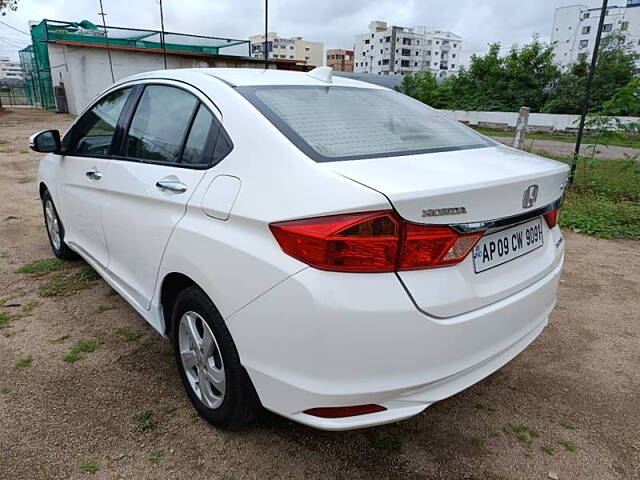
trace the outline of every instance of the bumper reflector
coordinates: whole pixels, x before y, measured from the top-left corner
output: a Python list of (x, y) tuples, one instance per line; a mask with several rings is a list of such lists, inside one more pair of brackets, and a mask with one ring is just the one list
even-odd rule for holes
[(327, 407), (313, 408), (305, 411), (302, 413), (322, 418), (341, 418), (381, 412), (387, 410), (386, 407), (373, 404), (368, 404), (366, 405), (338, 407)]

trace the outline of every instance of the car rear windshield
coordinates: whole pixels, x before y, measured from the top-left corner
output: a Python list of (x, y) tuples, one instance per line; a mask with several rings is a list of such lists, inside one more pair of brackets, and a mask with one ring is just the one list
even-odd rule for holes
[(495, 145), (492, 141), (456, 121), (416, 100), (392, 90), (335, 86), (259, 86), (255, 87), (237, 87), (238, 92), (244, 96), (301, 150), (316, 161), (334, 161), (406, 155), (477, 148)]

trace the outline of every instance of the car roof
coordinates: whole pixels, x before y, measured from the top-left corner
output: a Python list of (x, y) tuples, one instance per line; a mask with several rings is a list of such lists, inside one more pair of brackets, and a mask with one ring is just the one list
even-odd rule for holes
[(204, 76), (222, 81), (233, 87), (243, 86), (287, 85), (326, 86), (331, 85), (375, 89), (385, 89), (385, 87), (334, 75), (330, 83), (313, 76), (308, 72), (301, 72), (271, 69), (239, 68), (188, 68), (186, 69), (161, 70), (146, 72), (134, 75), (122, 80), (117, 83), (135, 80), (152, 79), (157, 78), (181, 80), (191, 83), (205, 80)]

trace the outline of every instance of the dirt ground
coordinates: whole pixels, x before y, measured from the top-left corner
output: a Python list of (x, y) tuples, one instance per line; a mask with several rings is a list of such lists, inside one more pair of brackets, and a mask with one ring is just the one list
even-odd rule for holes
[[(240, 432), (221, 432), (195, 416), (181, 385), (168, 343), (146, 326), (141, 318), (101, 280), (89, 282), (89, 287), (71, 296), (39, 297), (38, 290), (59, 273), (37, 276), (15, 272), (28, 262), (52, 256), (43, 225), (36, 180), (39, 155), (28, 151), (27, 138), (32, 132), (46, 128), (63, 128), (71, 121), (68, 116), (25, 110), (0, 114), (0, 298), (6, 302), (0, 310), (12, 317), (0, 332), (0, 479), (91, 478), (130, 478), (241, 479), (245, 478), (442, 479), (640, 479), (640, 242), (599, 240), (566, 231), (567, 257), (557, 307), (540, 338), (512, 362), (478, 384), (404, 422), (371, 429), (339, 433), (317, 431), (267, 413), (255, 425)], [(78, 340), (98, 340), (97, 348), (72, 364), (63, 360)], [(97, 464), (94, 475), (80, 472), (80, 465), (91, 460)], [(136, 416), (144, 410), (152, 414), (143, 420)], [(82, 264), (70, 268), (80, 271)]]

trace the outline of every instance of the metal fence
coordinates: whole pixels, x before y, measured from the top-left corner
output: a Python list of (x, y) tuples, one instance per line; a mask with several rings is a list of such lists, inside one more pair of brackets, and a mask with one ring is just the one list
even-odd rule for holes
[(23, 107), (34, 108), (39, 106), (39, 105), (31, 94), (30, 96), (23, 86), (12, 86), (6, 87), (0, 87), (0, 102), (2, 106), (6, 108)]

